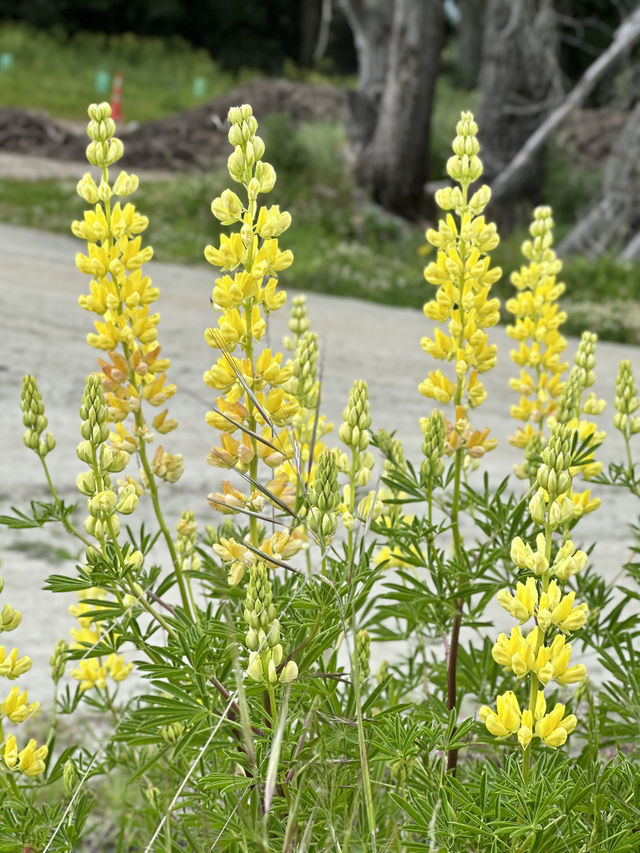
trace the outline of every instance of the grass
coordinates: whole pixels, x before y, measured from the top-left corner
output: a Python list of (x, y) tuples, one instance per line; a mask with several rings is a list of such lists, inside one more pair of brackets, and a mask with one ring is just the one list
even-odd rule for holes
[[(41, 110), (60, 118), (85, 120), (87, 106), (91, 101), (110, 100), (112, 75), (119, 71), (124, 74), (123, 109), (126, 121), (142, 122), (199, 105), (228, 90), (237, 83), (254, 75), (249, 70), (235, 76), (221, 69), (206, 51), (196, 49), (181, 39), (141, 38), (131, 33), (111, 36), (93, 33), (79, 33), (71, 37), (55, 30), (47, 32), (16, 23), (4, 22), (0, 25), (0, 54), (12, 54), (12, 65), (0, 72), (0, 104), (7, 107)], [(96, 87), (97, 77), (101, 72), (107, 75), (107, 87), (102, 91)], [(203, 83), (194, 83), (200, 77)]]

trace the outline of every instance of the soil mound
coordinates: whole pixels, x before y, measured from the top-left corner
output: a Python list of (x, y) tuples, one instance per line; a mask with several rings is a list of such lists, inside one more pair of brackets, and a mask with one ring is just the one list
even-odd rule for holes
[[(228, 155), (226, 115), (231, 106), (250, 103), (258, 120), (272, 113), (289, 113), (296, 122), (337, 118), (341, 115), (343, 92), (337, 88), (298, 81), (260, 78), (237, 87), (202, 106), (143, 124), (133, 129), (119, 128), (119, 134), (125, 143), (125, 154), (122, 163), (125, 168), (179, 169), (203, 168)], [(3, 107), (0, 111), (0, 149), (59, 160), (76, 161), (84, 159), (87, 136), (45, 115)]]

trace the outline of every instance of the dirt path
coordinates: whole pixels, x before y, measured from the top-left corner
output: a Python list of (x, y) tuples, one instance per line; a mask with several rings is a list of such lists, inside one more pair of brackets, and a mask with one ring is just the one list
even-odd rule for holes
[[(0, 277), (0, 436), (0, 512), (7, 513), (9, 505), (26, 506), (31, 498), (47, 499), (39, 462), (22, 444), (23, 430), (19, 405), (21, 378), (26, 371), (36, 374), (46, 404), (49, 427), (57, 439), (57, 449), (47, 458), (60, 493), (70, 502), (77, 500), (75, 480), (82, 467), (75, 454), (78, 436), (78, 411), (85, 375), (97, 367), (96, 352), (85, 343), (86, 333), (92, 330), (92, 317), (77, 306), (78, 293), (84, 292), (89, 280), (74, 269), (74, 254), (82, 248), (80, 241), (9, 226), (0, 226), (2, 270)], [(416, 387), (431, 366), (418, 341), (432, 329), (421, 311), (387, 307), (345, 299), (310, 294), (308, 304), (313, 328), (320, 334), (324, 356), (323, 410), (338, 424), (353, 380), (364, 377), (370, 384), (374, 428), (398, 429), (408, 459), (419, 460), (421, 438), (417, 419), (431, 410), (431, 402), (420, 396)], [(158, 306), (162, 316), (159, 340), (173, 363), (169, 375), (179, 388), (170, 412), (179, 419), (180, 429), (166, 438), (166, 449), (185, 454), (185, 474), (177, 486), (164, 488), (168, 517), (173, 527), (182, 509), (193, 509), (200, 523), (216, 523), (216, 515), (206, 502), (206, 494), (219, 486), (220, 472), (203, 461), (216, 436), (203, 420), (213, 396), (202, 382), (202, 372), (210, 366), (213, 354), (203, 340), (203, 329), (216, 321), (208, 303), (214, 275), (204, 260), (195, 268), (152, 263), (151, 274), (161, 293)], [(23, 624), (6, 640), (34, 658), (33, 669), (20, 684), (35, 690), (43, 703), (47, 704), (49, 654), (58, 638), (67, 637), (72, 621), (66, 611), (69, 599), (40, 591), (45, 577), (70, 566), (56, 559), (55, 547), (67, 547), (67, 540), (48, 529), (22, 532), (0, 528), (0, 551), (5, 588), (3, 598), (23, 611)], [(476, 414), (478, 424), (486, 423), (501, 442), (483, 466), (494, 480), (509, 473), (520, 454), (505, 441), (514, 427), (507, 411), (514, 396), (506, 384), (515, 369), (507, 354), (512, 346), (502, 327), (491, 331), (491, 339), (499, 344), (499, 366), (487, 376), (488, 400)], [(579, 528), (581, 537), (600, 539), (592, 557), (598, 570), (610, 580), (626, 556), (629, 524), (637, 520), (637, 510), (625, 494), (607, 490), (602, 509)], [(631, 358), (640, 379), (640, 350), (604, 342), (598, 346), (597, 392), (611, 404), (601, 419), (609, 434), (601, 459), (622, 459), (622, 444), (611, 423), (615, 376), (620, 358)], [(271, 344), (279, 348), (288, 317), (286, 309), (272, 317)]]

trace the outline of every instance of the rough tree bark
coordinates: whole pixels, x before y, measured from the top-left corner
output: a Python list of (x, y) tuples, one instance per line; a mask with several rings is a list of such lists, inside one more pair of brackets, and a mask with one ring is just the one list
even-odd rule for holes
[[(372, 191), (374, 198), (385, 207), (406, 216), (414, 215), (422, 197), (425, 178), (433, 96), (444, 30), (444, 14), (441, 0), (395, 0), (384, 82), (373, 132), (364, 138), (359, 161), (359, 177)], [(377, 58), (377, 73), (382, 66), (382, 60)]]
[(494, 200), (512, 192), (513, 185), (518, 183), (520, 174), (527, 171), (529, 162), (538, 155), (547, 139), (569, 114), (574, 109), (591, 93), (596, 85), (640, 40), (640, 9), (632, 13), (619, 27), (610, 46), (592, 63), (566, 98), (548, 117), (525, 142), (520, 150), (515, 153), (511, 162), (498, 176), (492, 185), (492, 193)]
[[(479, 101), (477, 113), (485, 179), (490, 183), (497, 177), (536, 128), (557, 103), (562, 94), (561, 76), (558, 61), (559, 42), (557, 22), (551, 0), (488, 0), (484, 21), (483, 57), (480, 81)], [(542, 156), (534, 157), (510, 189), (510, 193), (503, 195), (503, 214), (514, 199), (537, 189), (541, 185), (543, 164)]]
[(386, 77), (389, 54), (389, 44), (393, 11), (393, 0), (342, 0), (342, 5), (353, 35), (358, 61), (358, 83), (357, 90), (347, 90), (347, 96), (349, 135), (357, 152), (362, 151), (372, 137), (374, 132)]
[(486, 0), (457, 0), (460, 13), (460, 21), (458, 27), (458, 66), (462, 85), (468, 89), (475, 89), (478, 85), (482, 57), (483, 23), (486, 4)]
[(314, 61), (314, 52), (316, 47), (321, 13), (321, 0), (301, 0), (300, 7), (300, 37), (299, 56), (298, 60), (301, 67), (306, 68), (312, 68)]
[[(560, 254), (582, 253), (592, 258), (597, 257), (608, 249), (617, 246), (633, 245), (633, 240), (640, 225), (640, 103), (635, 107), (617, 139), (606, 162), (601, 197), (591, 209), (574, 227), (560, 245), (558, 250)], [(631, 248), (628, 253), (633, 258)]]

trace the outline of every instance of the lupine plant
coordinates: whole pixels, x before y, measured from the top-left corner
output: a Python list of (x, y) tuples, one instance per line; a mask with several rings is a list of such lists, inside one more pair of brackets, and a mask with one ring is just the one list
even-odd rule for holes
[[(45, 459), (56, 448), (36, 379), (26, 375), (21, 397), (26, 446), (39, 458), (52, 497), (1, 517), (11, 529), (62, 525), (74, 549), (69, 569), (48, 578), (49, 591), (74, 593), (69, 632), (51, 651), (52, 698), (34, 702), (16, 685), (0, 701), (0, 850), (234, 851), (498, 851), (551, 853), (637, 850), (640, 827), (637, 738), (640, 716), (637, 540), (615, 581), (606, 583), (589, 563), (591, 539), (581, 517), (598, 508), (600, 498), (574, 489), (578, 477), (640, 495), (638, 395), (631, 361), (622, 361), (615, 384), (614, 425), (624, 439), (625, 459), (604, 469), (596, 454), (605, 434), (589, 418), (605, 408), (593, 393), (596, 337), (585, 331), (568, 374), (559, 261), (553, 250), (551, 210), (537, 208), (508, 307), (519, 375), (509, 383), (521, 396), (511, 411), (518, 424), (513, 443), (525, 454), (512, 477), (495, 483), (477, 470), (502, 436), (490, 436), (476, 412), (488, 394), (481, 379), (500, 355), (488, 331), (500, 321), (500, 304), (490, 291), (502, 272), (490, 262), (499, 234), (484, 216), (492, 195), (481, 179), (479, 132), (471, 112), (461, 114), (446, 171), (455, 184), (435, 194), (441, 219), (425, 236), (437, 254), (423, 272), (427, 283), (423, 348), (431, 363), (415, 395), (424, 397), (420, 459), (407, 459), (398, 436), (377, 428), (366, 379), (355, 377), (334, 439), (322, 411), (321, 342), (303, 295), (294, 296), (284, 349), (264, 345), (272, 313), (287, 302), (279, 280), (295, 260), (285, 241), (293, 216), (263, 199), (278, 189), (251, 106), (241, 105), (229, 111), (229, 186), (210, 205), (223, 233), (204, 253), (212, 272), (210, 324), (200, 329), (215, 358), (202, 367), (215, 443), (187, 465), (207, 462), (223, 475), (197, 514), (188, 506), (174, 519), (163, 510), (163, 492), (179, 480), (186, 460), (157, 439), (177, 430), (165, 404), (177, 391), (158, 341), (160, 316), (151, 309), (158, 295), (145, 268), (153, 253), (141, 240), (149, 221), (128, 200), (139, 184), (134, 174), (108, 175), (123, 153), (108, 103), (89, 107), (88, 171), (77, 186), (89, 209), (71, 229), (88, 247), (75, 260), (90, 282), (79, 306), (98, 316), (87, 343), (101, 353), (94, 373), (78, 382), (77, 496), (72, 504), (55, 487)], [(32, 663), (6, 644), (0, 648), (0, 676), (15, 681)], [(7, 603), (0, 612), (0, 632), (16, 628), (22, 616)], [(606, 675), (587, 678), (586, 654), (597, 657)], [(501, 607), (513, 623), (506, 634), (493, 622)], [(139, 504), (147, 502), (154, 524), (140, 521)], [(390, 662), (381, 658), (391, 640), (399, 653)]]

